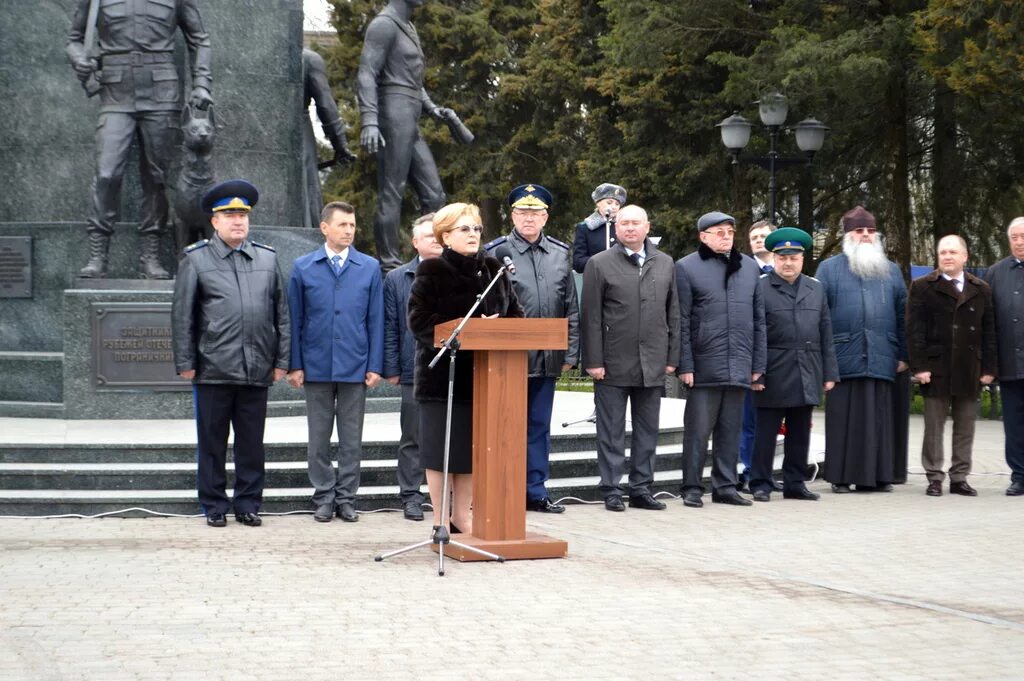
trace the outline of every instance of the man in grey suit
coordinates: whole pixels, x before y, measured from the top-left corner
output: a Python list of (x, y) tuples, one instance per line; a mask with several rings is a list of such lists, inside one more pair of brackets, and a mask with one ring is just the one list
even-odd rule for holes
[(615, 227), (618, 245), (591, 257), (584, 270), (582, 309), (583, 366), (594, 381), (601, 491), (607, 511), (624, 511), (622, 477), (625, 460), (625, 415), (627, 398), (632, 408), (631, 468), (629, 478), (629, 503), (630, 507), (659, 510), (666, 507), (651, 494), (660, 414), (660, 402), (664, 389), (664, 375), (673, 373), (679, 352), (679, 312), (672, 272), (672, 260), (647, 238), (650, 226), (646, 212), (638, 206), (632, 205), (620, 209)]
[(682, 491), (686, 507), (701, 507), (703, 490), (701, 479), (709, 438), (713, 432), (712, 502), (748, 506), (752, 503), (737, 493), (737, 464), (745, 394), (765, 371), (767, 353), (763, 302), (758, 282), (761, 272), (753, 259), (743, 257), (734, 246), (735, 219), (718, 211), (702, 215), (697, 224), (701, 243), (697, 251), (675, 262), (675, 270), (679, 301), (680, 337), (679, 378), (690, 390), (685, 406)]

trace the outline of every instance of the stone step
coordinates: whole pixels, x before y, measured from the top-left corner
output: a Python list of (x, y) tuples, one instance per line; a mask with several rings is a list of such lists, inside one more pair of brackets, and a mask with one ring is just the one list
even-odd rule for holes
[[(0, 351), (0, 375), (4, 376), (4, 380), (0, 382), (0, 406), (6, 402), (59, 403), (63, 400), (63, 352)], [(1, 406), (0, 413), (5, 413)]]
[[(196, 489), (196, 465), (194, 459), (190, 462), (155, 463), (0, 463), (0, 490), (35, 490), (58, 489), (75, 490)], [(551, 478), (570, 478), (591, 475), (597, 470), (597, 451), (551, 453)], [(305, 460), (268, 461), (266, 465), (266, 488), (288, 488), (301, 487), (308, 484), (307, 464)], [(396, 484), (397, 459), (392, 458), (362, 459), (360, 485), (370, 487)], [(656, 470), (681, 469), (681, 448), (677, 443), (657, 448)], [(227, 464), (229, 486), (234, 484), (234, 464)]]
[[(80, 490), (51, 489), (47, 490), (0, 490), (0, 516), (39, 516), (112, 514), (122, 517), (174, 514), (193, 516), (199, 513), (194, 489)], [(306, 486), (291, 488), (269, 488), (265, 490), (262, 510), (266, 513), (312, 513), (311, 488)], [(585, 475), (571, 478), (554, 478), (549, 481), (548, 488), (552, 498), (585, 501), (600, 501), (598, 475)], [(357, 508), (364, 512), (387, 509), (400, 510), (398, 487), (392, 485), (360, 486), (357, 497)], [(678, 495), (682, 474), (677, 466), (664, 470), (656, 470), (651, 491)], [(812, 438), (812, 459), (815, 463), (809, 468), (808, 475), (816, 475), (817, 463), (823, 462), (823, 442), (817, 442)], [(711, 470), (707, 465), (703, 472), (706, 488)], [(773, 463), (776, 470), (781, 466), (781, 453)]]
[[(182, 438), (182, 442), (129, 444), (44, 443), (0, 444), (0, 463), (70, 464), (75, 463), (110, 464), (187, 463), (194, 468), (196, 455), (193, 430), (189, 430)], [(551, 435), (551, 452), (587, 451), (596, 449), (596, 434), (589, 432), (577, 434), (567, 433)], [(269, 442), (265, 444), (266, 462), (306, 461), (306, 442), (292, 441), (288, 442)], [(366, 440), (362, 446), (362, 461), (396, 457), (397, 440)], [(661, 429), (658, 444), (682, 444), (682, 427)], [(232, 457), (233, 448), (229, 444), (228, 459)], [(630, 444), (630, 437), (627, 433), (626, 444)]]

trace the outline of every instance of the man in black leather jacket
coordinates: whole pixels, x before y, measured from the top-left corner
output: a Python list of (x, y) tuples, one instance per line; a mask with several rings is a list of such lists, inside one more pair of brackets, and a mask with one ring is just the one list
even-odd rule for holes
[[(173, 346), (176, 372), (193, 383), (198, 443), (198, 498), (209, 525), (223, 528), (227, 511), (233, 506), (237, 522), (257, 527), (265, 477), (263, 437), (269, 385), (285, 376), (289, 364), (290, 322), (284, 286), (274, 248), (248, 240), (249, 212), (258, 199), (257, 188), (242, 179), (217, 184), (203, 197), (203, 210), (210, 214), (215, 236), (186, 247), (176, 278), (172, 309)], [(229, 423), (235, 430), (234, 457), (236, 476), (233, 501), (227, 498), (225, 466)]]

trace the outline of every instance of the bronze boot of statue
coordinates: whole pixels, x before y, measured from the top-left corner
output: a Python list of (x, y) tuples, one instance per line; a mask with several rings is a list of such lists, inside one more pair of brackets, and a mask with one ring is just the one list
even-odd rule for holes
[(139, 273), (141, 278), (146, 279), (171, 279), (170, 275), (168, 271), (164, 269), (159, 260), (160, 242), (160, 238), (158, 234), (144, 234), (140, 235), (139, 250), (140, 254), (139, 261)]
[(79, 271), (79, 277), (84, 278), (103, 278), (107, 276), (108, 253), (110, 241), (110, 236), (105, 234), (94, 232), (88, 232), (89, 255), (89, 259), (86, 265)]

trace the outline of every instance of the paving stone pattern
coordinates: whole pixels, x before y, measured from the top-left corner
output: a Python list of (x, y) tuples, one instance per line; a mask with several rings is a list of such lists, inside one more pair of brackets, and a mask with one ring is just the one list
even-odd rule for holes
[[(24, 681), (399, 679), (1024, 679), (1024, 590), (1020, 585), (1024, 499), (1007, 498), (1000, 423), (981, 422), (973, 483), (981, 496), (927, 498), (920, 473), (891, 494), (832, 495), (822, 481), (810, 485), (824, 497), (817, 503), (780, 500), (745, 508), (712, 505), (689, 510), (673, 499), (667, 511), (611, 514), (599, 506), (573, 506), (562, 516), (529, 515), (530, 528), (569, 540), (569, 559), (493, 564), (446, 562), (447, 576), (436, 576), (436, 555), (425, 549), (376, 564), (372, 556), (428, 537), (429, 527), (392, 513), (363, 514), (358, 523), (315, 524), (308, 515), (270, 516), (258, 530), (231, 523), (225, 530), (206, 528), (199, 519), (0, 520), (0, 679)], [(912, 462), (916, 462), (922, 422), (912, 421)]]

